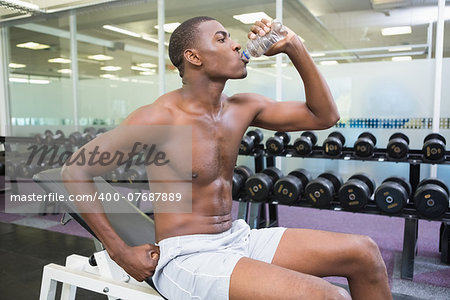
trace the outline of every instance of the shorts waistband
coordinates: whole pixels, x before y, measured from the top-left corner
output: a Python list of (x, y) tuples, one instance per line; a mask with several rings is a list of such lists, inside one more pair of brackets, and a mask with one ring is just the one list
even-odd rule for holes
[(206, 234), (196, 234), (176, 236), (163, 239), (154, 245), (161, 246), (178, 245), (184, 241), (199, 240), (210, 240), (212, 241), (224, 238), (232, 233), (242, 222), (246, 225), (246, 221), (240, 219), (233, 221), (232, 226), (227, 230), (223, 232), (218, 233)]

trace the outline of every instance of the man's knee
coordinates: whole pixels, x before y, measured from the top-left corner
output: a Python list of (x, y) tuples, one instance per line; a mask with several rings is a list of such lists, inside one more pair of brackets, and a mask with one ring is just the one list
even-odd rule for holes
[(332, 299), (346, 300), (350, 300), (352, 299), (349, 293), (344, 288), (338, 287), (337, 286), (336, 296), (337, 297)]
[(333, 285), (330, 284), (330, 287), (317, 299), (322, 299), (341, 300), (350, 300), (352, 299), (349, 293), (343, 288)]
[(387, 275), (386, 267), (377, 244), (368, 236), (359, 235), (355, 237), (357, 240), (357, 246), (355, 250), (357, 252), (355, 256), (357, 261), (355, 262), (359, 265), (358, 269), (363, 272), (369, 275), (373, 275), (374, 279), (379, 279), (380, 276), (383, 277)]

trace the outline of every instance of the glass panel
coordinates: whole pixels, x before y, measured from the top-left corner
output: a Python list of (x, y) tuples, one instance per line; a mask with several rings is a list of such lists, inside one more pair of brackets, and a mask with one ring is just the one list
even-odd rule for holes
[[(284, 0), (284, 21), (286, 25), (294, 30), (305, 40), (305, 44), (309, 50), (314, 55), (317, 62), (338, 63), (344, 63), (366, 61), (381, 61), (419, 59), (426, 58), (428, 51), (428, 28), (430, 23), (437, 22), (437, 10), (436, 1), (324, 1), (308, 0), (302, 1)], [(444, 55), (448, 57), (450, 53), (449, 48)]]
[(108, 6), (77, 15), (78, 41), (79, 83), (79, 114), (80, 126), (91, 125), (113, 126), (118, 124), (131, 112), (141, 106), (152, 103), (158, 96), (158, 75), (157, 71), (158, 55), (157, 35), (154, 27), (157, 23), (156, 1), (148, 2), (136, 2), (128, 1), (126, 4)]
[[(386, 148), (390, 135), (396, 132), (403, 132), (410, 138), (410, 149), (422, 149), (424, 137), (431, 131), (433, 111), (434, 77), (435, 59), (427, 59), (429, 35), (428, 29), (430, 22), (435, 22), (437, 17), (437, 7), (434, 1), (431, 6), (416, 2), (403, 2), (400, 7), (389, 7), (370, 3), (366, 1), (305, 1), (285, 0), (283, 9), (284, 23), (302, 37), (306, 46), (328, 83), (339, 109), (341, 120), (336, 126), (324, 131), (318, 132), (318, 144), (321, 145), (330, 132), (337, 130), (344, 134), (347, 147), (352, 147), (359, 134), (365, 131), (370, 131), (377, 137), (377, 148)], [(409, 177), (409, 164), (382, 163), (367, 163), (344, 161), (316, 160), (297, 160), (301, 167), (316, 171), (316, 175), (328, 169), (335, 169), (346, 178), (358, 171), (363, 171), (373, 175), (378, 184), (386, 177), (386, 167), (395, 175)], [(295, 85), (292, 81), (283, 80), (283, 99), (305, 99), (303, 83)], [(405, 29), (412, 32), (396, 35), (383, 35), (382, 30), (387, 27), (398, 27), (411, 26)], [(297, 78), (297, 72), (291, 63), (283, 69), (283, 76)], [(283, 160), (283, 167), (289, 170), (299, 167), (293, 160)], [(421, 167), (421, 177), (429, 176), (429, 164)], [(444, 73), (443, 86), (443, 97), (449, 84), (448, 77)], [(449, 116), (448, 106), (443, 101), (441, 115)], [(448, 44), (443, 56), (449, 57), (450, 51)], [(430, 31), (436, 33), (436, 23)], [(291, 140), (298, 138), (296, 133)], [(448, 136), (448, 130), (442, 133)]]
[(39, 127), (71, 124), (73, 118), (71, 82), (69, 78), (61, 76), (58, 72), (64, 64), (52, 62), (57, 58), (70, 58), (70, 42), (67, 35), (55, 35), (54, 30), (59, 31), (68, 25), (68, 17), (64, 16), (59, 18), (51, 19), (37, 23), (29, 23), (13, 26), (9, 28), (10, 57), (8, 62), (9, 68), (9, 75), (12, 130), (13, 135), (26, 135), (33, 132), (42, 131)]
[[(272, 18), (275, 18), (275, 0), (262, 0), (264, 1), (251, 0), (243, 2), (235, 0), (224, 1), (216, 0), (206, 1), (197, 0), (188, 2), (180, 0), (174, 0), (170, 1), (166, 1), (166, 23), (182, 22), (193, 17), (204, 15), (214, 18), (221, 23), (230, 34), (232, 39), (240, 44), (244, 50), (247, 42), (247, 35), (252, 24), (245, 24), (233, 17), (242, 14), (258, 12), (263, 12)], [(275, 58), (262, 57), (264, 60), (252, 59), (248, 65), (248, 76), (245, 80), (229, 81), (226, 88), (225, 93), (231, 95), (238, 92), (251, 92), (258, 91), (266, 96), (275, 97), (275, 80), (273, 79)], [(181, 80), (170, 62), (166, 70), (166, 86), (168, 91), (176, 89), (181, 86)], [(253, 70), (259, 68), (269, 68), (260, 72)], [(170, 35), (166, 34), (166, 39), (169, 40)], [(263, 91), (257, 88), (263, 86)], [(175, 72), (176, 76), (172, 75), (171, 72)], [(260, 83), (262, 78), (265, 84)], [(258, 82), (257, 78), (261, 79)]]
[(31, 16), (34, 14), (46, 13), (50, 12), (52, 13), (77, 8), (94, 5), (110, 1), (111, 0), (98, 0), (96, 1), (88, 0), (22, 0), (20, 1), (2, 1), (0, 8), (0, 21), (15, 20), (21, 18), (26, 18)]
[[(441, 115), (440, 133), (445, 137), (446, 141), (446, 149), (450, 152), (450, 57), (449, 53), (450, 51), (450, 23), (448, 11), (450, 11), (450, 4), (447, 2), (446, 7), (447, 20), (445, 21), (444, 36), (444, 59), (443, 64), (442, 85), (441, 104), (440, 108), (441, 112), (440, 117)], [(442, 179), (446, 182), (447, 186), (450, 187), (450, 166), (446, 165), (447, 166), (438, 166), (438, 177)]]

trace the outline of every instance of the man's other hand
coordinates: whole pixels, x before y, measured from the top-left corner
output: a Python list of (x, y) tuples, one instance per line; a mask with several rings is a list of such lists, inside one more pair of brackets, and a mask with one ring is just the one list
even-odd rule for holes
[(157, 265), (159, 258), (160, 253), (159, 251), (159, 247), (151, 244), (145, 244), (138, 246), (133, 247), (129, 247), (124, 251), (123, 251), (114, 259), (118, 265), (119, 265), (131, 276), (138, 281), (141, 282), (148, 278), (152, 276)]
[[(281, 40), (274, 44), (268, 49), (264, 55), (268, 56), (272, 56), (281, 53), (285, 53), (287, 48), (291, 43), (294, 38), (300, 39), (292, 30), (285, 26), (283, 26), (285, 30), (285, 37)], [(270, 32), (273, 23), (265, 18), (260, 21), (256, 21), (254, 25), (252, 25), (249, 33), (248, 34), (248, 38), (253, 40), (258, 37), (264, 36)]]

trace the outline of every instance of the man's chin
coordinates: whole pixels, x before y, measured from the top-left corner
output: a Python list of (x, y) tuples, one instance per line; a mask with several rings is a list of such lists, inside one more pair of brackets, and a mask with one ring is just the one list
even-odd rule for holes
[(246, 78), (248, 74), (246, 69), (244, 69), (244, 70), (240, 75), (233, 78), (231, 79), (242, 79)]

